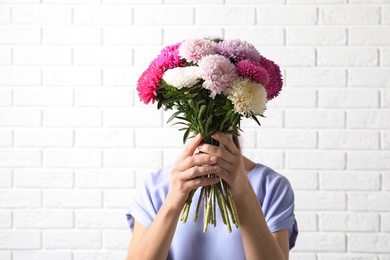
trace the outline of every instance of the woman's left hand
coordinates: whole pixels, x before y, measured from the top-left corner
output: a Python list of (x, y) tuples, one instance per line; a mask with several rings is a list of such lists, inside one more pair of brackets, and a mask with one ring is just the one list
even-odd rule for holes
[(220, 166), (220, 170), (216, 174), (221, 178), (225, 180), (229, 185), (233, 196), (238, 196), (248, 191), (249, 186), (251, 186), (249, 181), (247, 177), (247, 171), (245, 167), (244, 159), (239, 149), (237, 148), (232, 139), (232, 135), (219, 132), (211, 136), (216, 140), (220, 142), (220, 146), (216, 146), (209, 144), (202, 144), (197, 148), (201, 152), (216, 156), (218, 159), (216, 164)]

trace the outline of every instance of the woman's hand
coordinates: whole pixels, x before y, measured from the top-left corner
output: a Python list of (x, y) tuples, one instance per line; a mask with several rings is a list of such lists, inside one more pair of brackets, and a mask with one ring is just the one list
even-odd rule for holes
[(208, 144), (201, 144), (198, 146), (198, 150), (211, 156), (218, 157), (217, 164), (220, 168), (219, 172), (216, 173), (219, 177), (225, 180), (229, 185), (232, 192), (233, 196), (238, 196), (247, 192), (251, 185), (247, 177), (247, 172), (250, 170), (245, 168), (244, 159), (239, 149), (237, 148), (232, 139), (232, 135), (222, 133), (218, 132), (212, 136), (215, 140), (219, 141), (220, 146), (216, 146)]
[(211, 154), (201, 153), (195, 153), (202, 140), (202, 135), (198, 134), (186, 147), (181, 156), (173, 166), (170, 175), (170, 185), (167, 199), (178, 208), (182, 209), (191, 191), (200, 187), (218, 183), (219, 178), (217, 177), (198, 178), (202, 176), (215, 173), (219, 173), (220, 168), (217, 164), (217, 157)]

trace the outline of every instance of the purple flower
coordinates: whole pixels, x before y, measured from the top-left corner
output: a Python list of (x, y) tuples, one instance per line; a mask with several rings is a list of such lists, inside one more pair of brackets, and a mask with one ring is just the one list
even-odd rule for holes
[(179, 56), (185, 59), (190, 62), (197, 62), (203, 58), (203, 57), (208, 55), (211, 54), (216, 54), (216, 43), (212, 41), (205, 39), (189, 39), (191, 40), (186, 40), (180, 45), (179, 50)]
[(266, 58), (262, 56), (261, 59), (261, 64), (267, 71), (270, 79), (269, 83), (265, 85), (265, 86), (267, 93), (267, 100), (271, 100), (277, 96), (278, 96), (282, 88), (283, 83), (282, 80), (281, 72), (279, 66), (272, 61), (267, 59)]
[(229, 59), (223, 56), (216, 54), (212, 55), (205, 56), (205, 57), (199, 61), (198, 65), (200, 69), (200, 77), (204, 79), (203, 87), (211, 91), (210, 97), (214, 98), (218, 94), (224, 91), (230, 85), (231, 81), (237, 77), (234, 64), (231, 63)]
[(260, 62), (261, 58), (261, 55), (253, 45), (245, 41), (242, 41), (238, 39), (234, 39), (236, 40), (226, 40), (222, 41), (217, 44), (217, 53), (226, 57), (230, 59), (234, 62), (237, 62), (242, 60), (246, 60), (246, 59), (255, 61)]
[(264, 85), (268, 84), (270, 80), (267, 70), (263, 67), (262, 67), (260, 63), (254, 61), (248, 60), (243, 60), (236, 63), (236, 69), (239, 75), (252, 80), (256, 82), (260, 83)]

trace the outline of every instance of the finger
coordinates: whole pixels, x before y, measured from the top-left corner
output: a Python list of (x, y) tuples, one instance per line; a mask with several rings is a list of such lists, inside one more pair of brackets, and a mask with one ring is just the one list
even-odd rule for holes
[(185, 159), (189, 156), (192, 156), (200, 143), (201, 143), (202, 139), (202, 137), (201, 133), (198, 133), (193, 139), (185, 148), (179, 160), (181, 160), (180, 161)]
[(218, 173), (220, 170), (220, 166), (216, 165), (206, 165), (204, 166), (199, 166), (190, 168), (183, 172), (182, 177), (182, 178), (186, 180), (190, 180), (201, 177), (206, 176), (208, 176), (212, 174), (218, 174)]
[(176, 167), (179, 171), (184, 171), (188, 169), (196, 166), (209, 165), (215, 164), (217, 162), (217, 158), (215, 156), (208, 154), (202, 153), (191, 156), (190, 156), (179, 162), (178, 163)]
[(222, 146), (216, 146), (208, 144), (202, 144), (198, 147), (199, 151), (200, 151), (207, 154), (212, 155), (223, 160), (228, 161), (226, 162), (231, 162), (235, 161), (235, 155), (234, 155), (226, 149), (225, 149), (224, 145)]
[(207, 177), (205, 178), (198, 178), (190, 180), (185, 183), (186, 189), (191, 190), (198, 189), (196, 188), (207, 186), (218, 183), (220, 180), (220, 178), (218, 177)]
[(234, 143), (231, 135), (224, 134), (220, 132), (215, 133), (217, 134), (212, 135), (212, 138), (218, 141), (231, 153), (235, 155), (240, 153), (239, 149), (237, 147)]

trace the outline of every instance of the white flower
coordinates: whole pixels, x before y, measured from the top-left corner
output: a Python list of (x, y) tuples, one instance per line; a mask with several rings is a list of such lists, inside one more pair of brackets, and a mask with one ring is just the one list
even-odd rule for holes
[(236, 79), (232, 82), (230, 87), (226, 90), (226, 94), (229, 100), (231, 100), (234, 106), (234, 111), (238, 113), (246, 115), (251, 112), (257, 115), (262, 115), (266, 108), (267, 98), (267, 94), (265, 88), (262, 84), (252, 81), (249, 79), (240, 77)]
[(172, 69), (168, 69), (163, 75), (163, 79), (166, 83), (176, 87), (176, 88), (180, 89), (184, 87), (191, 87), (197, 83), (200, 77), (199, 74), (199, 68), (196, 66), (189, 66), (187, 67), (177, 67)]

